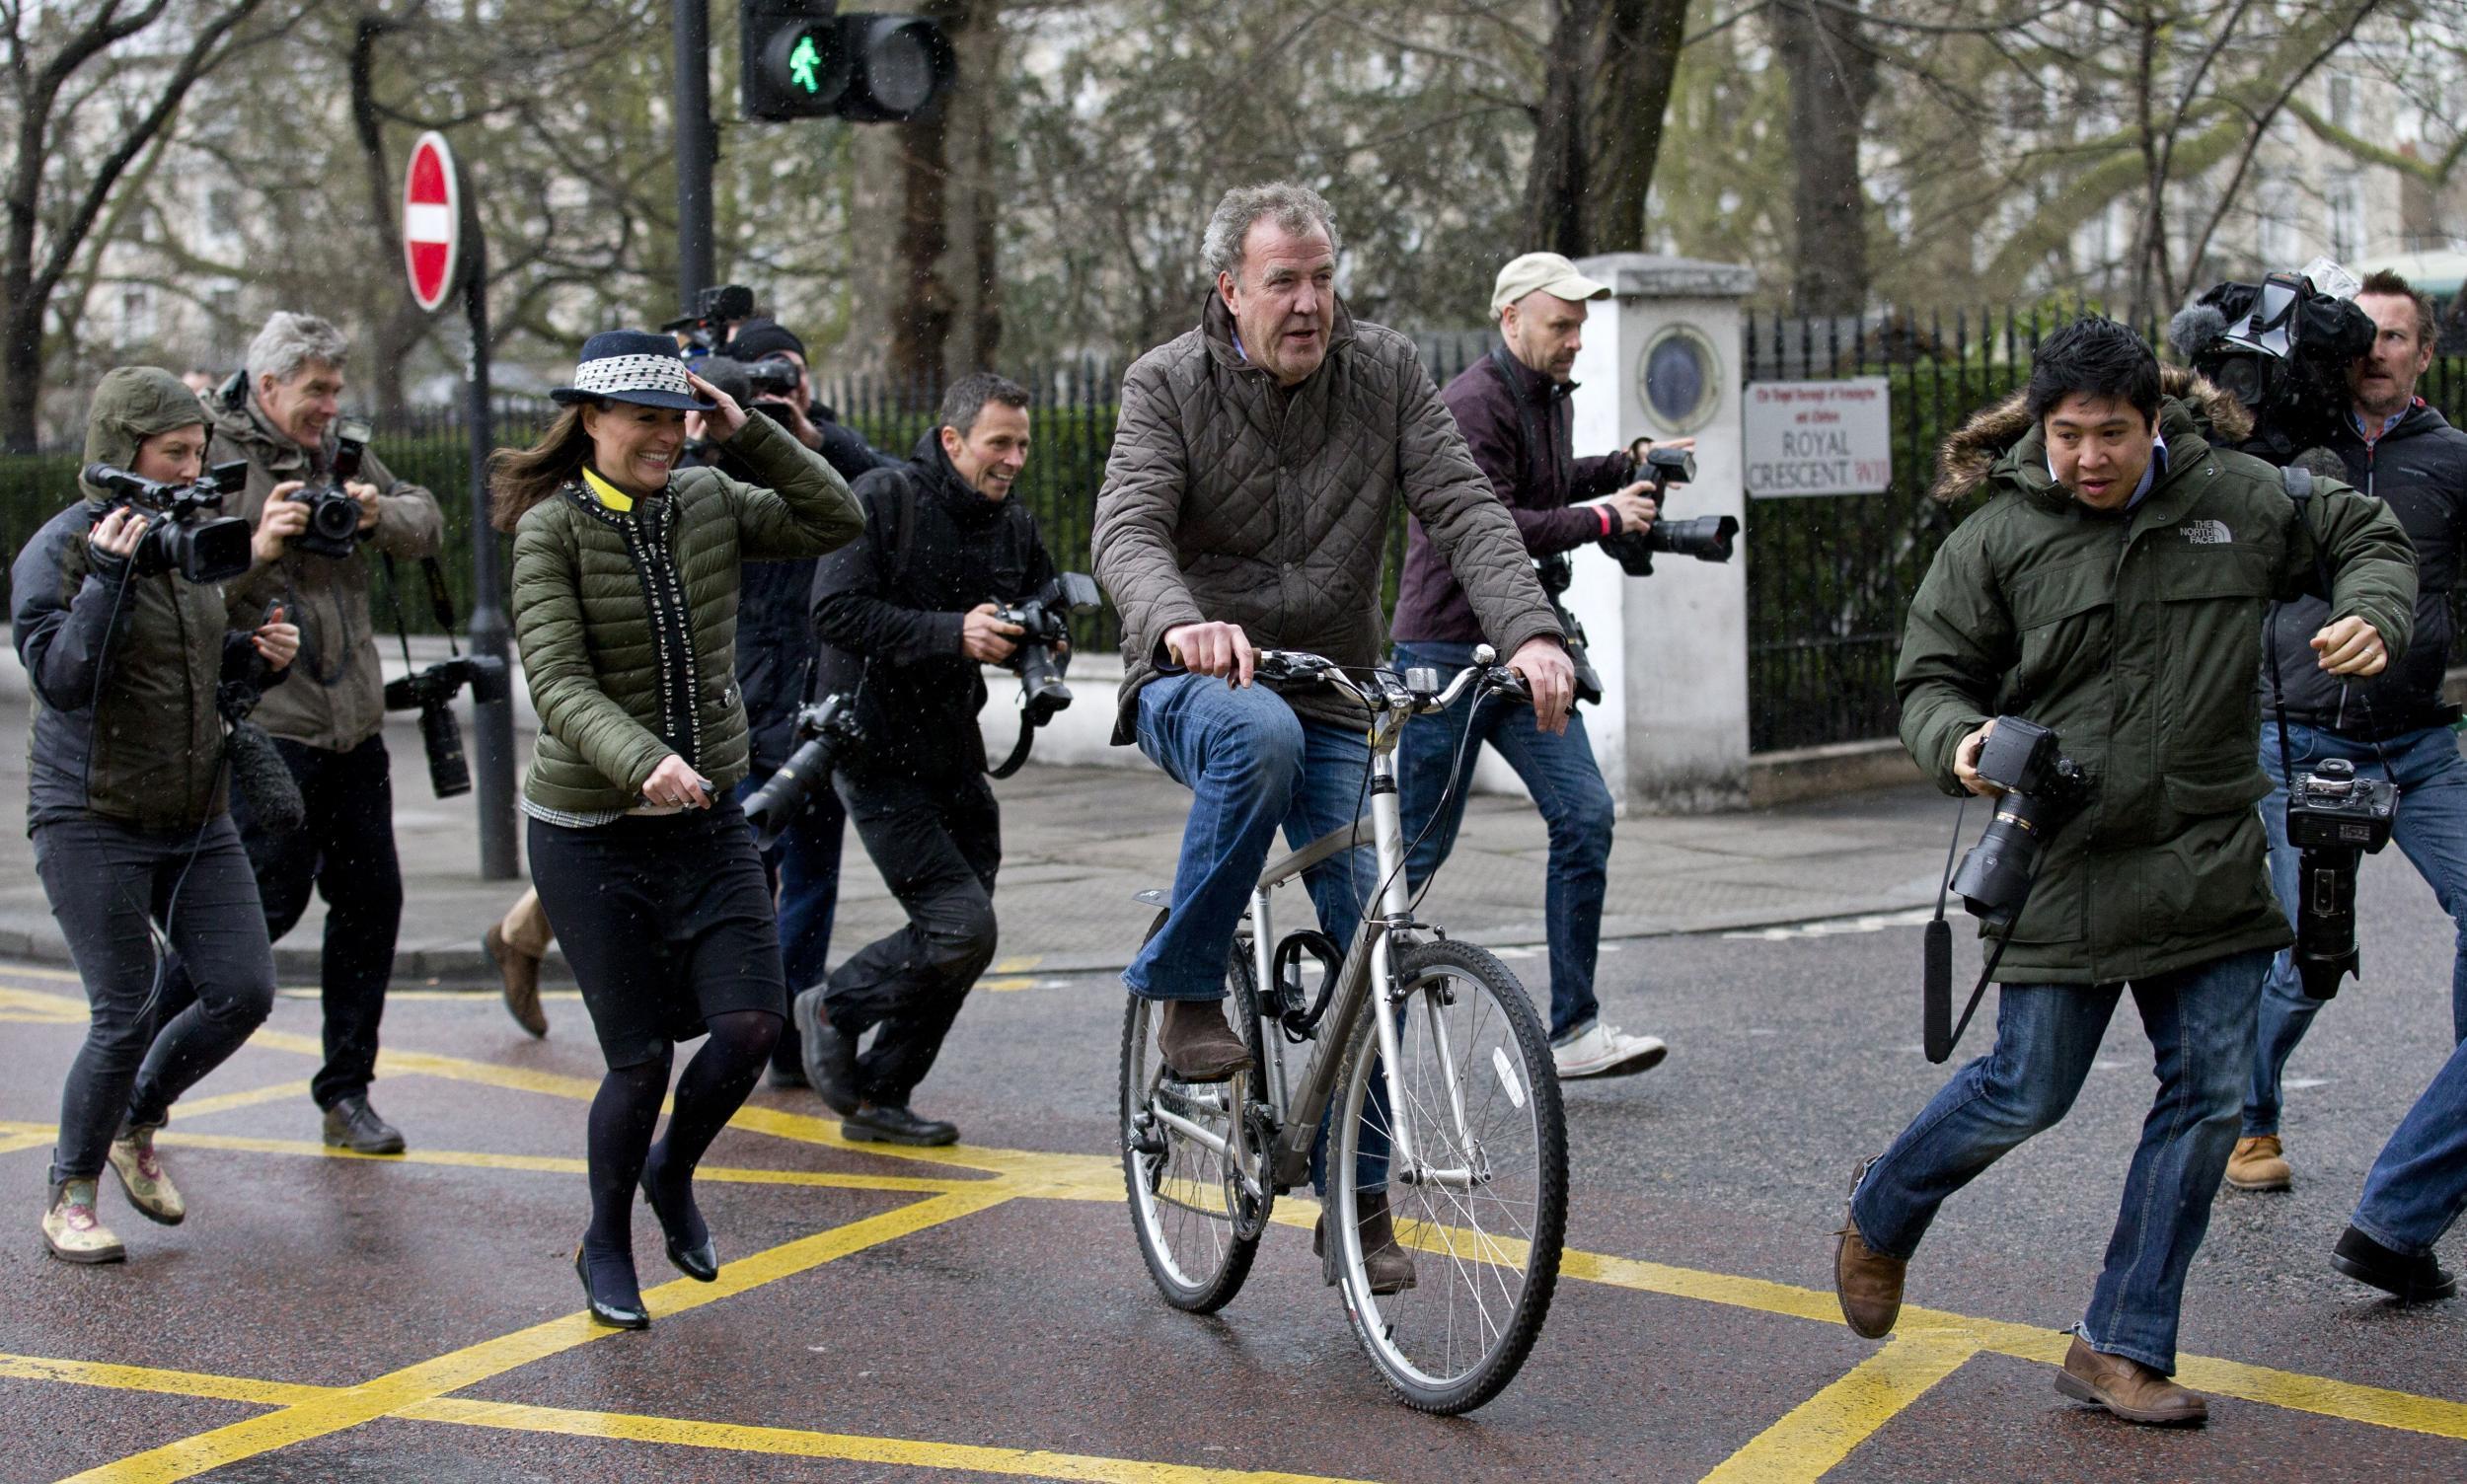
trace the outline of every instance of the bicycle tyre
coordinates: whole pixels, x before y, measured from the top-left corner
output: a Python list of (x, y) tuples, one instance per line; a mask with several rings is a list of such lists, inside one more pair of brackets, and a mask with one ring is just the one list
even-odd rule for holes
[[(1126, 1003), (1120, 1064), (1118, 1126), (1127, 1202), (1143, 1259), (1161, 1296), (1174, 1307), (1193, 1313), (1213, 1313), (1236, 1297), (1252, 1267), (1274, 1196), (1264, 1177), (1264, 1152), (1256, 1150), (1260, 1193), (1255, 1202), (1235, 1209), (1242, 1197), (1228, 1180), (1225, 1157), (1149, 1117), (1151, 1097), (1166, 1095), (1156, 1038), (1161, 1003), (1132, 995)], [(1195, 1084), (1177, 1112), (1222, 1134), (1234, 1116), (1248, 1117), (1255, 1077), (1265, 1063), (1252, 972), (1243, 942), (1237, 938), (1227, 968), (1228, 1004), (1253, 1056), (1254, 1071), (1222, 1083)], [(1166, 1188), (1176, 1183), (1196, 1197), (1213, 1189), (1225, 1198), (1221, 1215), (1165, 1196)], [(1206, 1101), (1221, 1092), (1227, 1107), (1210, 1117)], [(1150, 934), (1163, 924), (1161, 913)]]
[[(1403, 949), (1392, 972), (1409, 991), (1399, 1006), (1400, 1078), (1407, 1101), (1383, 1132), (1404, 1127), (1423, 1165), (1464, 1173), (1462, 1189), (1440, 1180), (1389, 1180), (1387, 1197), (1396, 1239), (1417, 1261), (1414, 1286), (1384, 1297), (1371, 1293), (1356, 1211), (1366, 1105), (1376, 1120), (1385, 1093), (1371, 1090), (1380, 1068), (1375, 1016), (1366, 1002), (1350, 1031), (1336, 1101), (1327, 1224), (1338, 1244), (1338, 1279), (1355, 1336), (1393, 1394), (1416, 1410), (1455, 1416), (1484, 1404), (1512, 1382), (1539, 1335), (1555, 1291), (1565, 1231), (1567, 1161), (1563, 1114), (1547, 1036), (1521, 982), (1492, 955), (1470, 944), (1440, 939)], [(1447, 1068), (1458, 1078), (1464, 1139), (1445, 1093), (1434, 1016), (1449, 1028)]]

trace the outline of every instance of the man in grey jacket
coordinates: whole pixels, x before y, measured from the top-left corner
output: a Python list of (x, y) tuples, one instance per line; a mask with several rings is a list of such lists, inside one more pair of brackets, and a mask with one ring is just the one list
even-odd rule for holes
[[(1465, 590), (1483, 632), (1527, 679), (1542, 727), (1564, 727), (1574, 681), (1560, 629), (1525, 556), (1522, 539), (1403, 335), (1353, 320), (1334, 294), (1335, 223), (1325, 200), (1301, 186), (1278, 184), (1230, 190), (1209, 220), (1203, 254), (1214, 284), (1199, 327), (1142, 357), (1128, 373), (1092, 537), (1095, 570), (1122, 615), (1126, 670), (1113, 741), (1139, 747), (1194, 794), (1165, 923), (1123, 973), (1129, 991), (1163, 1002), (1159, 1050), (1178, 1077), (1221, 1081), (1249, 1065), (1248, 1052), (1220, 1009), (1234, 931), (1280, 825), (1296, 849), (1353, 819), (1368, 756), (1361, 715), (1324, 686), (1278, 696), (1252, 684), (1256, 646), (1313, 651), (1350, 667), (1379, 664), (1384, 635), (1380, 604), (1384, 544), (1398, 498), (1420, 522)], [(1356, 849), (1306, 877), (1323, 930), (1349, 942), (1373, 883), (1369, 850)], [(1410, 1282), (1410, 1260), (1385, 1239), (1385, 1201), (1366, 1177), (1361, 1208), (1375, 1286)]]

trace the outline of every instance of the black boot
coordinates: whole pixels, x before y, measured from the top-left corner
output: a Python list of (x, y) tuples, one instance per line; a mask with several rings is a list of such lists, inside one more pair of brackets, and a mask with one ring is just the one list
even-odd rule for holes
[(903, 1104), (870, 1104), (861, 1106), (843, 1121), (842, 1136), (852, 1141), (888, 1143), (922, 1147), (945, 1146), (956, 1142), (959, 1131), (953, 1123), (921, 1118)]
[(362, 1154), (399, 1154), (406, 1150), (404, 1136), (375, 1112), (364, 1094), (354, 1094), (340, 1099), (324, 1111), (324, 1141), (329, 1147), (345, 1148)]
[(1158, 1040), (1159, 1051), (1169, 1071), (1184, 1082), (1221, 1082), (1253, 1066), (1248, 1047), (1228, 1022), (1221, 1001), (1161, 1001)]
[(2337, 1241), (2331, 1264), (2347, 1276), (2389, 1293), (2404, 1303), (2448, 1298), (2456, 1292), (2456, 1280), (2430, 1252), (2413, 1257), (2390, 1249), (2351, 1224)]

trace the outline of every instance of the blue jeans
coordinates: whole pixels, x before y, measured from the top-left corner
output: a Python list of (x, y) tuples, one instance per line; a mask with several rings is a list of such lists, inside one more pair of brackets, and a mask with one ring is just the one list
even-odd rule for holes
[(2461, 1042), (2375, 1159), (2351, 1224), (2387, 1248), (2411, 1256), (2427, 1254), (2467, 1207), (2467, 1041)]
[[(2093, 1348), (2173, 1373), (2179, 1305), (2189, 1265), (2207, 1228), (2213, 1198), (2235, 1142), (2238, 1097), (2250, 1062), (2253, 1010), (2271, 955), (2257, 949), (2134, 982), (2131, 992), (2152, 1045), (2159, 1087), (2130, 1167), (2118, 1222), (2080, 1334)], [(1943, 1201), (2015, 1147), (2062, 1119), (2083, 1084), (2124, 986), (2007, 985), (2000, 989), (1996, 1045), (1961, 1069), (1894, 1144), (1868, 1167), (1851, 1202), (1852, 1217), (1869, 1247), (1893, 1257), (1910, 1257)]]
[[(1399, 785), (1409, 886), (1417, 892), (1447, 859), (1460, 828), (1469, 782), (1483, 743), (1495, 748), (1523, 780), (1540, 810), (1548, 831), (1545, 914), (1550, 975), (1549, 1035), (1556, 1042), (1584, 1029), (1599, 1016), (1594, 985), (1615, 810), (1579, 713), (1571, 712), (1566, 732), (1557, 736), (1540, 730), (1531, 707), (1468, 694), (1446, 711), (1414, 720), (1405, 728), (1399, 750)], [(1430, 666), (1445, 678), (1472, 662), (1473, 644), (1400, 641), (1395, 647), (1396, 667)], [(1451, 777), (1461, 744), (1463, 761)], [(1469, 723), (1476, 734), (1464, 741)]]
[[(1221, 1001), (1235, 934), (1280, 828), (1295, 851), (1354, 820), (1363, 804), (1368, 743), (1360, 731), (1300, 719), (1283, 699), (1262, 687), (1234, 688), (1221, 679), (1185, 674), (1154, 679), (1139, 692), (1137, 737), (1141, 751), (1194, 795), (1181, 846), (1166, 924), (1140, 948), (1122, 976), (1131, 993), (1155, 1000)], [(1342, 947), (1349, 947), (1376, 881), (1376, 852), (1363, 846), (1337, 855), (1304, 874), (1321, 928)], [(1364, 1192), (1384, 1189), (1386, 1165), (1383, 1111), (1377, 1125), (1365, 1114), (1357, 1187)], [(1312, 1158), (1312, 1185), (1323, 1188), (1325, 1127)], [(1384, 1109), (1383, 1084), (1374, 1082), (1375, 1100)]]
[[(2467, 760), (2461, 760), (2457, 735), (2445, 726), (2402, 734), (2380, 745), (2389, 765), (2385, 771), (2371, 743), (2290, 722), (2286, 730), (2290, 761), (2298, 773), (2327, 757), (2354, 761), (2358, 777), (2389, 778), (2402, 791), (2391, 837), (2430, 886), (2457, 928), (2451, 991), (2454, 1038), (2467, 1041)], [(2271, 970), (2259, 1009), (2255, 1061), (2242, 1119), (2247, 1136), (2274, 1134), (2280, 1129), (2282, 1068), (2325, 1002), (2306, 999), (2289, 953), (2280, 952)], [(2269, 860), (2274, 886), (2291, 920), (2295, 917), (2299, 853), (2287, 844), (2284, 814), (2287, 801), (2276, 723), (2266, 721), (2261, 730), (2260, 759), (2277, 787), (2261, 805), (2270, 844)]]
[[(845, 827), (845, 809), (836, 791), (827, 781), (813, 793), (811, 802), (761, 858), (776, 892), (778, 925), (788, 998), (823, 982), (834, 921)], [(784, 1026), (772, 1056), (772, 1067), (802, 1076), (801, 1045), (792, 1017)], [(757, 773), (739, 784), (733, 794), (740, 806), (770, 779), (770, 773)]]

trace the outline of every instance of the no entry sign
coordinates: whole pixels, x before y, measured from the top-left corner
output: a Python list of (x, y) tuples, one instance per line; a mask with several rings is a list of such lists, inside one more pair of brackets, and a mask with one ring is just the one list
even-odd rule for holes
[(444, 305), (457, 283), (461, 214), (458, 180), (450, 149), (441, 133), (423, 132), (413, 147), (406, 174), (402, 214), (406, 266), (412, 295), (422, 310), (432, 312)]

